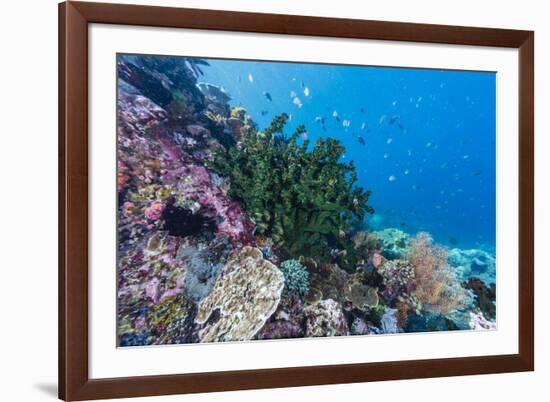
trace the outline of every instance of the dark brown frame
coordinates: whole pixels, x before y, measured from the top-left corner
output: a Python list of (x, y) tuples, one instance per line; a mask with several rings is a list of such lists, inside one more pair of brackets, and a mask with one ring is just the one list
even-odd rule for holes
[[(534, 32), (527, 31), (373, 21), (175, 8), (76, 2), (66, 2), (59, 5), (59, 398), (66, 400), (76, 400), (283, 387), (510, 372), (534, 371), (534, 67)], [(301, 367), (206, 373), (98, 379), (89, 379), (88, 372), (88, 83), (88, 27), (92, 23), (184, 28), (399, 41), (519, 48), (519, 262), (519, 353), (512, 355)]]

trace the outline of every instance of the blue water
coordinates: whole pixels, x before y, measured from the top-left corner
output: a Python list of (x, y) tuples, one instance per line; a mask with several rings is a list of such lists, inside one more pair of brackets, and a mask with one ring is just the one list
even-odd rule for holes
[[(346, 148), (345, 161), (353, 160), (357, 168), (360, 186), (373, 191), (370, 202), (376, 211), (365, 224), (374, 229), (396, 227), (413, 234), (419, 231), (429, 231), (438, 243), (464, 248), (479, 247), (495, 249), (496, 181), (495, 137), (496, 133), (496, 74), (488, 72), (479, 72), (330, 65), (207, 59), (211, 66), (204, 68), (204, 76), (200, 80), (222, 86), (231, 96), (231, 104), (244, 106), (260, 129), (266, 127), (274, 116), (285, 112), (292, 116), (287, 128), (288, 135), (300, 124), (305, 124), (311, 142), (321, 136), (338, 138)], [(317, 117), (324, 117), (326, 132), (322, 128)], [(349, 127), (344, 126), (344, 120), (349, 120)], [(271, 102), (264, 92), (271, 94)], [(336, 111), (339, 121), (332, 115)]]

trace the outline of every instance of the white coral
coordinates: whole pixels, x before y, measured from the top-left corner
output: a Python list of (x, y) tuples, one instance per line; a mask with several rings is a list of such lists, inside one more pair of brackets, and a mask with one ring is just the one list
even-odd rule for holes
[[(275, 311), (279, 303), (284, 284), (284, 277), (281, 271), (269, 261), (265, 260), (259, 248), (245, 247), (240, 253), (232, 257), (223, 268), (211, 292), (199, 305), (197, 316), (195, 321), (200, 324), (208, 324), (199, 332), (200, 342), (233, 341), (250, 340), (263, 326), (267, 320)], [(220, 318), (211, 324), (207, 322), (215, 310), (219, 311)]]

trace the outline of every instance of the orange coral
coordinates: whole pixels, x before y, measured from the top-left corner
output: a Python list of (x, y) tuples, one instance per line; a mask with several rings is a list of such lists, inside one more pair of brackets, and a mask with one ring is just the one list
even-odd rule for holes
[(410, 308), (407, 303), (401, 301), (397, 301), (395, 305), (396, 311), (397, 309), (396, 315), (398, 326), (401, 328), (405, 328), (407, 325), (408, 317), (408, 313)]
[(464, 289), (462, 288), (447, 264), (447, 257), (448, 253), (446, 248), (439, 246), (433, 245), (431, 236), (427, 233), (421, 231), (416, 237), (411, 240), (408, 256), (408, 260), (415, 268), (415, 278), (412, 284), (412, 292), (422, 304), (422, 309), (436, 313), (447, 314), (458, 308), (463, 304), (465, 297)]

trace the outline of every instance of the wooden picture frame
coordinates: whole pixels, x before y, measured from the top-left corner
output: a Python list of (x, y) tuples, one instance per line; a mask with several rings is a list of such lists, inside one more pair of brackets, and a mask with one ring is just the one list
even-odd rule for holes
[[(78, 400), (128, 397), (345, 383), (526, 371), (534, 371), (534, 86), (534, 32), (526, 31), (312, 17), (143, 6), (93, 3), (66, 2), (59, 5), (59, 398), (66, 400)], [(519, 254), (519, 354), (506, 355), (304, 367), (101, 379), (90, 379), (88, 371), (88, 163), (88, 27), (91, 23), (199, 29), (363, 39), (501, 47), (519, 49)]]

